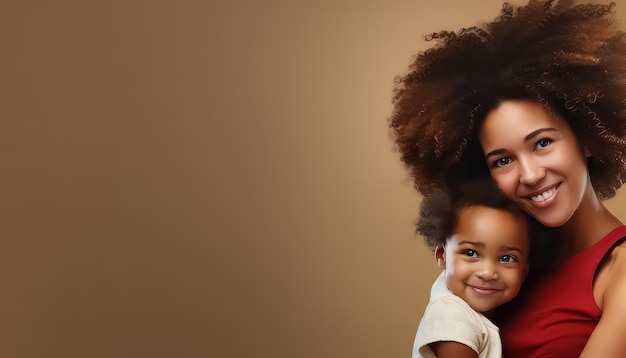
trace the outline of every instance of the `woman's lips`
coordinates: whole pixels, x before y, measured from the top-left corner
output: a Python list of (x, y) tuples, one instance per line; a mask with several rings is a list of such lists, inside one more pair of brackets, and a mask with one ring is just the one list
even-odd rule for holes
[(558, 185), (555, 185), (540, 193), (536, 195), (531, 195), (530, 198), (533, 202), (540, 203), (545, 201), (548, 200), (553, 197), (556, 192), (557, 188)]

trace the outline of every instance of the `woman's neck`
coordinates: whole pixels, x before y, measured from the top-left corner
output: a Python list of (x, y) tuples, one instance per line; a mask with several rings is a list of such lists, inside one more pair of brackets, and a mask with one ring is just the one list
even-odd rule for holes
[(622, 224), (620, 220), (610, 212), (598, 198), (591, 187), (578, 208), (578, 209), (566, 224), (560, 228), (559, 232), (565, 244), (564, 251), (564, 256), (570, 257), (584, 250), (598, 242), (611, 231)]

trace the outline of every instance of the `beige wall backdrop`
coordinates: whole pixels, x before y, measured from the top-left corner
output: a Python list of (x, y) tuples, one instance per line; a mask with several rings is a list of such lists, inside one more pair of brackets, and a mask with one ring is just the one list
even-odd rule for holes
[[(0, 123), (0, 354), (4, 357), (409, 357), (415, 332), (437, 269), (421, 239), (413, 234), (419, 199), (388, 138), (387, 123), (394, 77), (405, 72), (411, 56), (426, 46), (421, 37), (428, 32), (474, 25), (498, 16), (501, 0), (400, 1), (396, 0), (334, 1), (136, 1), (25, 1), (5, 3), (0, 14)], [(624, 198), (608, 203), (622, 218)], [(626, 3), (618, 5), (619, 18), (626, 17)]]

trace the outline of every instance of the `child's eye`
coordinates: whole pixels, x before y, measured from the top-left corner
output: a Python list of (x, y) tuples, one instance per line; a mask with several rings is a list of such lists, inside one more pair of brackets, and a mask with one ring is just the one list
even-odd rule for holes
[(548, 146), (552, 143), (552, 140), (548, 138), (543, 138), (536, 142), (535, 146), (535, 150), (540, 150)]
[(516, 257), (512, 255), (505, 255), (501, 257), (499, 261), (502, 262), (516, 262), (518, 261)]
[(470, 249), (466, 249), (462, 251), (462, 254), (467, 256), (469, 257), (476, 258), (478, 257), (478, 253), (474, 250)]

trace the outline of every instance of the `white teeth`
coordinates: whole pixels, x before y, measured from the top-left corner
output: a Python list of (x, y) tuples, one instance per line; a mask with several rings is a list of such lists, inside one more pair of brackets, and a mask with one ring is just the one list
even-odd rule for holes
[(550, 198), (554, 195), (556, 191), (556, 187), (553, 187), (540, 194), (535, 196), (531, 196), (531, 200), (535, 202), (542, 202)]

